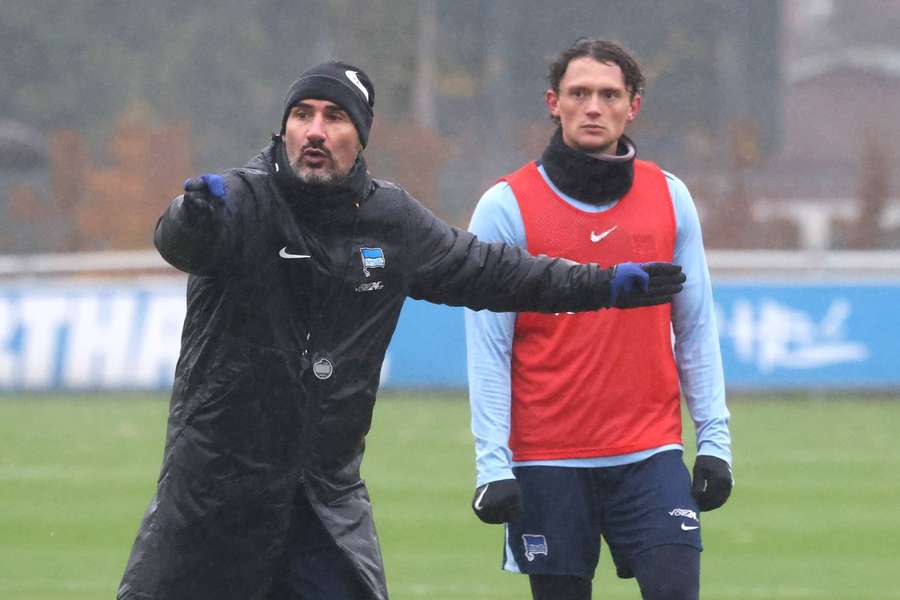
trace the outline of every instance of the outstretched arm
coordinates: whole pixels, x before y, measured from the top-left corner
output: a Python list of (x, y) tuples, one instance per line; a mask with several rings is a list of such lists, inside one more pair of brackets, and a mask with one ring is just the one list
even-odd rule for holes
[(227, 260), (235, 248), (239, 224), (234, 189), (236, 178), (226, 178), (219, 175), (205, 175), (185, 181), (184, 194), (175, 198), (158, 221), (154, 236), (154, 244), (165, 260), (180, 270), (199, 275), (208, 275), (228, 269), (231, 261)]
[(638, 266), (632, 263), (603, 268), (595, 264), (581, 264), (565, 259), (530, 255), (522, 248), (498, 242), (492, 243), (483, 242), (471, 233), (448, 225), (417, 203), (410, 203), (410, 235), (409, 254), (416, 262), (413, 280), (409, 293), (410, 297), (451, 305), (462, 305), (476, 310), (557, 312), (593, 310), (606, 307), (628, 308), (669, 302), (681, 289), (684, 278), (679, 267), (664, 262)]

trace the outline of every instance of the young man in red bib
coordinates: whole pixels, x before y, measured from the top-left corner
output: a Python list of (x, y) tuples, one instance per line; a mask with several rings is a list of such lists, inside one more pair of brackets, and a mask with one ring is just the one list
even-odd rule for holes
[[(602, 537), (606, 540), (620, 578), (636, 577), (644, 600), (696, 600), (699, 596), (701, 512), (721, 507), (731, 493), (731, 438), (711, 286), (696, 209), (685, 184), (653, 163), (636, 159), (635, 144), (623, 132), (640, 112), (644, 79), (636, 60), (617, 43), (581, 38), (551, 65), (545, 101), (559, 127), (540, 158), (505, 176), (481, 198), (469, 228), (482, 240), (516, 244), (534, 254), (557, 256), (583, 263), (670, 262), (682, 265), (688, 281), (671, 305), (580, 313), (466, 313), (472, 427), (476, 446), (477, 484), (472, 509), (486, 523), (506, 523), (504, 569), (529, 574), (534, 600), (589, 600)], [(695, 426), (697, 451), (692, 477), (684, 464), (680, 399), (683, 394)]]

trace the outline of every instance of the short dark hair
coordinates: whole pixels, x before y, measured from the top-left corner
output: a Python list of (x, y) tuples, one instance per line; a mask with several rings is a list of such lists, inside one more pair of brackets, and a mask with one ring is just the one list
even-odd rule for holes
[(623, 74), (626, 88), (632, 96), (643, 92), (646, 81), (636, 60), (624, 47), (612, 41), (582, 37), (575, 41), (572, 46), (562, 52), (549, 66), (548, 81), (552, 89), (558, 93), (560, 84), (570, 62), (575, 59), (588, 56), (602, 63), (618, 65)]

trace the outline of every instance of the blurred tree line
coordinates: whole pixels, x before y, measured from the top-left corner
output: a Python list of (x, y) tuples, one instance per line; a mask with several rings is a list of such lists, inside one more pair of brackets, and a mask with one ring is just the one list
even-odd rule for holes
[(696, 0), (688, 2), (573, 0), (559, 4), (535, 0), (449, 1), (427, 0), (256, 0), (232, 1), (12, 0), (0, 3), (0, 116), (26, 124), (44, 136), (51, 173), (44, 186), (16, 185), (7, 212), (7, 221), (34, 219), (36, 209), (48, 223), (68, 223), (68, 234), (43, 238), (54, 249), (147, 247), (156, 216), (190, 174), (241, 165), (266, 143), (279, 122), (283, 92), (303, 69), (325, 59), (340, 58), (366, 69), (376, 84), (376, 120), (367, 158), (375, 176), (395, 180), (447, 219), (464, 225), (480, 194), (498, 177), (539, 153), (553, 131), (542, 102), (548, 61), (581, 35), (619, 40), (636, 53), (648, 73), (648, 92), (634, 133), (642, 156), (676, 172), (700, 164), (716, 175), (696, 184), (699, 192), (721, 197), (739, 189), (740, 172), (777, 148), (780, 128), (779, 0)]

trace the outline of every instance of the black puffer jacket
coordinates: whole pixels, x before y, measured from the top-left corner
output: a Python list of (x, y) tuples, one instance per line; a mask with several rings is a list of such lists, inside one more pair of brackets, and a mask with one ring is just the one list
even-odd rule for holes
[(192, 223), (177, 197), (157, 225), (155, 241), (160, 253), (175, 267), (190, 273), (181, 353), (175, 375), (163, 464), (155, 495), (141, 525), (118, 595), (119, 599), (194, 600), (263, 600), (280, 563), (294, 495), (300, 488), (378, 600), (388, 598), (368, 494), (359, 472), (384, 356), (405, 297), (503, 311), (566, 311), (601, 307), (609, 302), (609, 272), (592, 265), (576, 265), (565, 260), (530, 257), (518, 248), (478, 242), (471, 234), (441, 222), (397, 185), (370, 179), (360, 158), (344, 188), (326, 197), (277, 166), (282, 146), (276, 141), (245, 168), (226, 173), (227, 197), (207, 224)]

